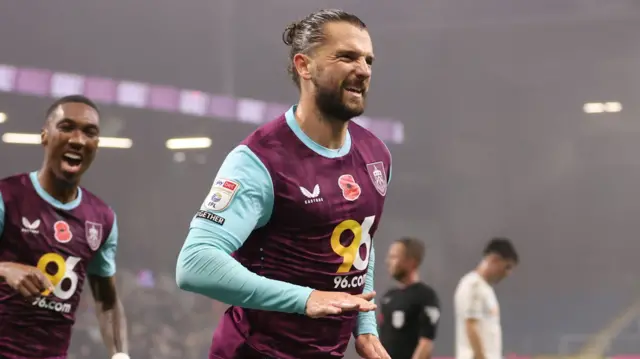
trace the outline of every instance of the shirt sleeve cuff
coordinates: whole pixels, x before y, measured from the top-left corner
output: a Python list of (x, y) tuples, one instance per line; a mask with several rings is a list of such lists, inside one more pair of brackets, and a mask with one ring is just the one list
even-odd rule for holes
[(306, 315), (306, 308), (307, 302), (313, 290), (314, 289), (306, 287), (302, 287), (297, 291), (296, 295), (298, 299), (297, 298), (296, 305), (296, 313), (304, 315)]
[(365, 334), (372, 334), (377, 337), (379, 336), (378, 331), (375, 314), (372, 310), (371, 312), (361, 313), (358, 314), (357, 324), (353, 334), (354, 334), (354, 337)]

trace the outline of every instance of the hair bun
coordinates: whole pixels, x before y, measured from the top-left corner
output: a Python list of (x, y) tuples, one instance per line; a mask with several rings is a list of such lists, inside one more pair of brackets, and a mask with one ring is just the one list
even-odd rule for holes
[(287, 45), (290, 46), (292, 45), (295, 37), (297, 28), (298, 28), (298, 24), (297, 22), (293, 22), (285, 28), (282, 37), (283, 42)]

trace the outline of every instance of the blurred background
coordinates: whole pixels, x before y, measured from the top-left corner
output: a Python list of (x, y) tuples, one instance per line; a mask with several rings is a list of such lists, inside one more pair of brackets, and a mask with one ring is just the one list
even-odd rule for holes
[[(513, 238), (523, 262), (514, 275), (496, 288), (502, 307), (505, 353), (511, 357), (574, 354), (590, 343), (605, 357), (640, 354), (640, 321), (636, 318), (640, 243), (640, 127), (637, 97), (640, 91), (640, 0), (405, 0), (398, 2), (366, 0), (218, 0), (0, 1), (0, 177), (39, 168), (43, 151), (32, 143), (44, 120), (44, 111), (55, 97), (82, 92), (102, 105), (102, 136), (120, 138), (110, 141), (113, 148), (103, 148), (83, 184), (111, 203), (120, 217), (119, 281), (130, 324), (132, 359), (205, 358), (214, 326), (226, 306), (203, 297), (177, 291), (174, 279), (175, 261), (191, 220), (227, 152), (258, 126), (276, 117), (297, 100), (297, 92), (286, 73), (287, 50), (280, 38), (285, 25), (322, 7), (337, 7), (357, 13), (370, 27), (377, 57), (367, 113), (357, 121), (387, 141), (395, 163), (384, 218), (375, 238), (378, 255), (375, 287), (380, 294), (392, 286), (382, 259), (392, 240), (405, 235), (417, 236), (428, 243), (422, 277), (436, 289), (444, 306), (435, 356), (453, 356), (452, 292), (460, 277), (475, 266), (485, 243), (494, 234)], [(87, 289), (73, 340), (71, 358), (106, 358)], [(198, 136), (196, 149), (168, 139)], [(346, 358), (357, 357), (351, 348)]]

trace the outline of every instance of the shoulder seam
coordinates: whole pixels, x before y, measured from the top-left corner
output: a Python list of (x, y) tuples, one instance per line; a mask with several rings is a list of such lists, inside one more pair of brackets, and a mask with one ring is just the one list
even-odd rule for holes
[(244, 144), (242, 144), (237, 146), (234, 150), (236, 150), (236, 149), (241, 153), (247, 156), (254, 162), (258, 164), (264, 169), (272, 183), (273, 183), (273, 179), (269, 170), (268, 165), (264, 163), (262, 159), (257, 155), (256, 155), (250, 147)]

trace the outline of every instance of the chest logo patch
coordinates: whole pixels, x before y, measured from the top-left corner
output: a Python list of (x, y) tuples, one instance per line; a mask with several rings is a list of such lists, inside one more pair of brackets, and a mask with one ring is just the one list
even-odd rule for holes
[(397, 310), (392, 312), (391, 318), (391, 322), (392, 326), (396, 329), (400, 329), (404, 326), (405, 320), (405, 314), (403, 311)]
[(29, 221), (26, 217), (22, 217), (22, 224), (23, 228), (21, 229), (22, 233), (24, 233), (39, 234), (39, 233), (38, 229), (41, 223), (42, 222), (38, 219), (37, 219), (32, 222)]
[(62, 243), (66, 243), (70, 242), (73, 237), (69, 224), (65, 221), (58, 221), (54, 223), (54, 237), (58, 242)]
[(355, 201), (360, 197), (361, 193), (361, 188), (356, 182), (353, 176), (348, 174), (344, 174), (339, 177), (338, 184), (342, 191), (343, 196), (346, 200), (351, 201)]

